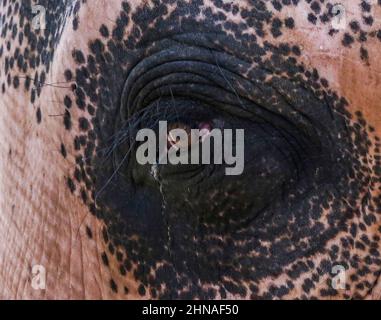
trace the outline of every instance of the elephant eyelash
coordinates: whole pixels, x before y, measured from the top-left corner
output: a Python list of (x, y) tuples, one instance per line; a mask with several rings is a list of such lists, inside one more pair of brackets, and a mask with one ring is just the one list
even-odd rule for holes
[[(109, 138), (109, 146), (100, 150), (98, 156), (105, 162), (112, 157), (113, 157), (114, 170), (111, 176), (96, 194), (95, 199), (98, 199), (100, 195), (106, 188), (123, 166), (128, 166), (129, 158), (136, 145), (135, 136), (140, 128), (152, 129), (153, 131), (158, 125), (160, 120), (165, 120), (169, 123), (173, 123), (181, 121), (181, 116), (180, 111), (174, 104), (171, 108), (175, 111), (171, 113), (167, 108), (164, 114), (158, 107), (158, 105), (153, 105), (137, 112), (117, 130), (113, 136)], [(115, 154), (121, 146), (126, 145), (125, 149), (127, 149), (122, 157), (121, 161), (117, 164)]]
[[(75, 81), (61, 81), (49, 83), (44, 81), (38, 80), (38, 78), (34, 78), (26, 75), (20, 75), (19, 78), (21, 79), (25, 79), (25, 81), (29, 81), (33, 82), (33, 89), (36, 89), (44, 87), (51, 87), (59, 89), (72, 89), (72, 85), (75, 84)], [(65, 84), (71, 84), (71, 86), (62, 86)]]

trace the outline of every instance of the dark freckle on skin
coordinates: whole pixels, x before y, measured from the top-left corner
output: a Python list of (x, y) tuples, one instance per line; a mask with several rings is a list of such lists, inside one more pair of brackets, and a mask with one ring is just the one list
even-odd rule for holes
[(100, 28), (100, 32), (103, 37), (107, 38), (109, 37), (109, 33), (108, 28), (104, 25), (103, 24)]
[(366, 42), (367, 40), (367, 34), (365, 32), (361, 31), (360, 34), (359, 38), (358, 38), (360, 42)]
[(80, 170), (77, 168), (76, 168), (74, 172), (74, 176), (76, 181), (81, 182), (82, 178), (82, 174)]
[(36, 97), (36, 93), (35, 89), (32, 89), (31, 92), (31, 100), (30, 98), (32, 105), (35, 101)]
[(290, 29), (293, 29), (295, 25), (294, 19), (291, 17), (287, 18), (285, 20), (285, 26)]
[(360, 55), (361, 59), (367, 61), (369, 57), (368, 51), (363, 47), (361, 47), (360, 50)]
[(78, 17), (75, 17), (73, 20), (73, 30), (77, 31), (75, 30), (77, 30), (79, 25), (79, 21)]
[(85, 63), (85, 58), (82, 52), (83, 51), (77, 50), (73, 50), (73, 51), (72, 55), (74, 59), (77, 64), (81, 64)]
[(322, 83), (323, 87), (327, 88), (328, 86), (328, 81), (326, 79), (322, 78), (321, 81), (321, 85)]
[(282, 35), (282, 32), (280, 30), (282, 26), (282, 21), (278, 18), (274, 18), (272, 22), (271, 31), (272, 34), (274, 38), (276, 38)]
[(72, 126), (71, 117), (70, 112), (67, 110), (66, 109), (64, 116), (64, 125), (66, 129), (66, 130), (70, 130)]
[(63, 157), (66, 158), (67, 156), (67, 152), (64, 144), (61, 144), (61, 146), (60, 151)]
[(40, 124), (42, 119), (42, 116), (40, 107), (38, 107), (36, 113), (36, 115), (37, 123)]
[(356, 21), (351, 21), (349, 25), (351, 26), (349, 27), (353, 30), (352, 31), (356, 32), (359, 31), (360, 27), (358, 22)]
[(345, 33), (343, 38), (342, 43), (344, 46), (349, 47), (354, 41), (353, 37), (350, 34), (346, 33)]
[(123, 263), (124, 266), (127, 271), (131, 271), (132, 267), (131, 262), (126, 259)]
[(90, 44), (90, 48), (91, 52), (97, 56), (98, 57), (100, 57), (104, 51), (105, 47), (103, 43), (98, 39), (96, 40), (91, 42)]
[(76, 136), (74, 139), (74, 149), (78, 151), (79, 150), (81, 149), (81, 145), (79, 139), (80, 138)]
[(300, 56), (301, 55), (301, 51), (299, 47), (294, 45), (292, 48), (293, 55), (294, 53), (296, 56)]
[(90, 227), (88, 226), (86, 226), (86, 233), (88, 237), (88, 238), (92, 239), (93, 237), (92, 231)]
[(123, 256), (122, 252), (118, 251), (117, 250), (116, 256), (118, 261), (121, 262), (123, 261)]
[(332, 30), (331, 28), (328, 33), (331, 37), (332, 36), (340, 31), (337, 30), (332, 28)]
[(120, 274), (123, 276), (125, 276), (126, 275), (126, 271), (123, 265), (121, 265), (119, 269)]
[(287, 43), (281, 43), (279, 46), (280, 53), (285, 56), (289, 55), (291, 51), (291, 49)]
[(314, 1), (311, 5), (311, 9), (316, 13), (314, 14), (319, 14), (321, 10), (320, 6), (318, 2)]
[(101, 255), (101, 257), (102, 261), (105, 266), (109, 266), (109, 260), (107, 255), (104, 251)]
[(17, 76), (16, 75), (13, 79), (13, 85), (16, 90), (19, 86), (20, 82), (19, 81), (19, 77)]
[(81, 189), (81, 196), (82, 200), (86, 205), (88, 198), (87, 193), (85, 189)]
[(75, 193), (74, 192), (76, 188), (74, 183), (72, 179), (71, 178), (67, 178), (67, 184), (71, 193)]
[(93, 106), (89, 104), (87, 107), (88, 113), (93, 116), (95, 113), (95, 108)]
[(64, 74), (66, 81), (71, 81), (72, 79), (72, 72), (70, 70), (66, 70), (64, 73)]
[(146, 290), (144, 286), (145, 285), (140, 284), (138, 290), (139, 295), (141, 296), (145, 296), (146, 292)]
[(80, 118), (79, 121), (79, 126), (80, 130), (85, 131), (87, 131), (89, 128), (89, 123), (87, 119), (85, 118)]
[(112, 291), (116, 293), (118, 292), (118, 288), (117, 285), (113, 279), (111, 279), (110, 282), (110, 287)]
[(312, 23), (312, 24), (316, 24), (317, 19), (315, 15), (311, 13), (309, 13), (308, 16), (308, 21)]
[(109, 243), (109, 244), (108, 248), (110, 253), (113, 255), (115, 252), (115, 248), (112, 243)]
[(275, 10), (276, 9), (277, 11), (281, 11), (282, 7), (282, 4), (277, 0), (273, 0), (272, 3), (272, 4)]
[(157, 292), (155, 288), (151, 288), (150, 291), (150, 293), (153, 299), (154, 297), (154, 300), (157, 296)]
[(110, 241), (109, 240), (108, 234), (106, 228), (103, 228), (102, 233), (103, 238), (106, 244)]
[(323, 14), (319, 17), (321, 22), (325, 23), (329, 21), (330, 20), (328, 15), (327, 14)]
[(373, 25), (374, 20), (372, 16), (363, 16), (363, 20), (365, 24), (370, 26)]
[(361, 7), (363, 12), (370, 12), (371, 8), (371, 5), (366, 1), (362, 1), (361, 3)]
[(67, 109), (70, 109), (72, 105), (72, 101), (69, 96), (65, 96), (64, 100), (64, 104)]
[(85, 135), (81, 135), (79, 138), (79, 142), (81, 146), (86, 146), (87, 142), (87, 137)]

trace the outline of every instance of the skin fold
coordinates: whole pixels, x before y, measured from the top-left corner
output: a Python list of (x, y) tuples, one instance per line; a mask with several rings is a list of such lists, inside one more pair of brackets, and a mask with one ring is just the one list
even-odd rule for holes
[[(232, 1), (200, 0), (196, 1), (126, 0), (38, 1), (46, 10), (46, 30), (32, 30), (31, 1), (0, 0), (0, 298), (5, 299), (300, 299), (379, 299), (381, 295), (380, 269), (381, 221), (381, 107), (381, 1), (344, 1), (346, 26), (336, 31), (333, 27), (332, 1)], [(203, 170), (194, 179), (175, 168), (159, 168), (159, 180), (152, 179), (150, 168), (140, 167), (125, 158), (136, 128), (151, 126), (156, 120), (177, 119), (183, 121), (224, 123), (226, 127), (246, 129), (247, 148), (244, 175), (225, 178), (217, 169), (211, 173)], [(34, 265), (46, 268), (46, 289), (32, 289)], [(345, 266), (346, 289), (332, 288), (334, 265)]]

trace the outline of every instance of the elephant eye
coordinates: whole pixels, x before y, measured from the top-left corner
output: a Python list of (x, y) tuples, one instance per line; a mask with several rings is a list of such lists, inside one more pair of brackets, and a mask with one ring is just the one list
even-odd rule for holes
[[(288, 127), (278, 127), (275, 123), (261, 121), (253, 117), (241, 117), (212, 107), (200, 101), (193, 101), (178, 99), (174, 102), (170, 98), (167, 102), (161, 101), (160, 105), (147, 109), (139, 124), (139, 129), (150, 128), (159, 136), (159, 123), (164, 120), (167, 124), (166, 149), (173, 147), (192, 149), (192, 130), (197, 129), (199, 133), (200, 151), (200, 160), (203, 155), (202, 145), (209, 139), (210, 145), (210, 163), (185, 163), (173, 164), (169, 162), (164, 164), (159, 162), (159, 141), (156, 146), (157, 154), (155, 163), (140, 164), (134, 157), (137, 150), (144, 142), (137, 143), (134, 148), (126, 171), (138, 191), (153, 187), (165, 200), (167, 210), (193, 212), (206, 224), (211, 224), (223, 229), (238, 228), (248, 223), (295, 186), (299, 182), (304, 165), (303, 159), (308, 156), (298, 128), (290, 123)], [(237, 161), (234, 163), (226, 161), (216, 163), (216, 153), (226, 139), (225, 130), (232, 130), (232, 148)], [(244, 131), (244, 151), (241, 159), (237, 153), (237, 130)], [(244, 170), (236, 176), (227, 174), (227, 168), (237, 167), (238, 159), (242, 161)], [(220, 130), (222, 140), (219, 146), (215, 136), (209, 137), (215, 130)], [(185, 132), (186, 138), (181, 140), (173, 133), (180, 129)]]
[[(117, 154), (116, 169), (120, 168), (119, 162), (126, 159), (126, 153), (131, 154), (123, 170), (126, 185), (133, 185), (136, 192), (146, 195), (149, 191), (156, 194), (154, 201), (165, 207), (165, 211), (187, 213), (198, 218), (198, 223), (225, 228), (239, 228), (262, 216), (263, 212), (271, 212), (270, 207), (284, 203), (283, 197), (301, 195), (301, 185), (307, 190), (327, 169), (326, 156), (330, 154), (321, 148), (323, 134), (319, 127), (323, 119), (332, 119), (331, 114), (311, 92), (300, 84), (283, 77), (266, 77), (266, 70), (258, 69), (252, 70), (252, 65), (232, 55), (198, 48), (178, 48), (176, 44), (174, 48), (154, 53), (135, 66), (126, 80), (122, 94), (118, 130), (127, 130), (130, 144), (118, 149)], [(145, 144), (144, 140), (134, 141), (135, 134), (142, 129), (151, 129), (158, 136), (161, 121), (168, 123), (164, 144), (166, 151), (176, 146), (192, 149), (191, 129), (200, 129), (202, 146), (210, 144), (209, 154), (202, 149), (198, 158), (210, 155), (210, 162), (175, 162), (161, 163), (162, 156), (159, 142), (155, 143), (153, 161), (141, 163), (135, 157)], [(239, 145), (237, 137), (240, 131), (244, 132), (243, 157), (237, 153)], [(183, 128), (186, 137), (182, 140), (170, 131)], [(225, 158), (225, 143), (229, 140), (231, 154)], [(219, 130), (222, 137), (219, 139), (211, 135)], [(232, 137), (223, 135), (227, 129), (232, 131)], [(293, 95), (285, 94), (285, 90)]]

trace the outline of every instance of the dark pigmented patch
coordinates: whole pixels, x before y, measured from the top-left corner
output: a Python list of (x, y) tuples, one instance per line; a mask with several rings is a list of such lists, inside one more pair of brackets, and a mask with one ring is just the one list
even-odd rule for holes
[(71, 115), (69, 111), (67, 109), (64, 114), (63, 121), (64, 121), (64, 125), (66, 129), (66, 130), (70, 130), (72, 126)]
[(73, 22), (73, 30), (76, 31), (78, 29), (79, 25), (79, 19), (78, 17), (74, 17)]
[(370, 26), (373, 25), (374, 20), (372, 16), (363, 16), (363, 20), (365, 24)]
[(367, 61), (368, 61), (369, 57), (368, 51), (365, 48), (361, 47), (360, 50), (360, 56), (362, 60)]
[(73, 78), (72, 72), (69, 70), (65, 70), (64, 75), (64, 76), (66, 80), (67, 81), (71, 81)]
[(295, 27), (295, 23), (293, 18), (291, 17), (287, 18), (285, 20), (285, 26), (290, 29), (293, 29)]
[(42, 115), (40, 107), (38, 107), (36, 113), (36, 119), (38, 124), (40, 124), (42, 119)]
[(118, 287), (117, 285), (113, 279), (111, 279), (110, 282), (110, 287), (113, 292), (116, 293), (118, 292)]
[(102, 25), (100, 29), (100, 33), (104, 38), (108, 38), (109, 36), (109, 32), (108, 28), (104, 25)]
[(88, 130), (90, 125), (87, 119), (85, 118), (80, 118), (79, 121), (79, 126), (80, 130), (85, 131), (87, 131)]
[(317, 20), (317, 18), (314, 14), (310, 13), (308, 15), (308, 22), (309, 20), (312, 24), (316, 24)]
[(73, 50), (73, 51), (72, 55), (74, 59), (77, 62), (75, 63), (81, 64), (85, 63), (85, 58), (82, 52), (78, 50)]
[(349, 24), (352, 30), (352, 31), (356, 32), (360, 30), (360, 26), (358, 22), (356, 21), (351, 21), (350, 24)]
[(146, 292), (146, 290), (144, 286), (145, 285), (140, 285), (138, 289), (138, 292), (140, 296), (145, 296)]
[(354, 39), (350, 34), (346, 33), (345, 33), (343, 38), (342, 43), (344, 46), (349, 47), (354, 41)]
[(371, 10), (371, 6), (368, 2), (364, 0), (365, 1), (362, 1), (360, 5), (363, 12), (370, 12)]
[(311, 8), (314, 12), (315, 14), (319, 14), (321, 12), (321, 8), (319, 2), (315, 1), (313, 1), (310, 7), (311, 7)]
[(101, 255), (102, 261), (105, 266), (109, 266), (109, 260), (107, 255), (104, 251)]
[(65, 96), (64, 100), (64, 104), (67, 109), (70, 109), (72, 105), (72, 101), (69, 96)]
[(272, 35), (276, 38), (282, 35), (281, 29), (282, 25), (282, 21), (280, 19), (276, 18), (274, 18), (272, 22), (271, 29), (271, 31)]
[(69, 188), (69, 189), (73, 194), (76, 189), (75, 185), (72, 179), (71, 178), (67, 178), (67, 184)]
[(60, 151), (62, 156), (65, 158), (67, 157), (67, 153), (66, 148), (64, 144), (61, 144)]
[(13, 85), (16, 90), (18, 88), (20, 84), (19, 77), (17, 76), (16, 75), (13, 79)]
[(93, 238), (93, 234), (91, 228), (88, 226), (86, 226), (86, 233), (89, 239), (92, 239)]

